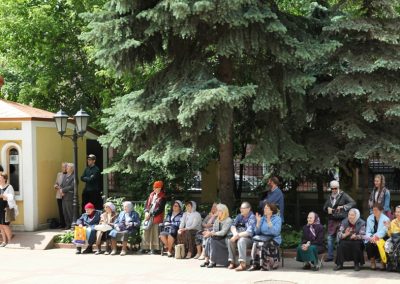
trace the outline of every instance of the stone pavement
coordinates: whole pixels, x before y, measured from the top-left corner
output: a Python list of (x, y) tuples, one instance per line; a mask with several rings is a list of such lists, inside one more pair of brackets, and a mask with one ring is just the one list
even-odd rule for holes
[(285, 258), (285, 267), (275, 271), (237, 272), (222, 268), (199, 268), (201, 261), (195, 260), (178, 260), (156, 255), (139, 255), (131, 254), (123, 257), (119, 256), (92, 255), (75, 255), (74, 250), (68, 249), (34, 250), (28, 250), (6, 249), (0, 248), (1, 263), (0, 268), (0, 284), (23, 284), (27, 283), (40, 284), (53, 283), (62, 284), (66, 283), (87, 284), (91, 283), (106, 284), (142, 283), (149, 284), (168, 284), (187, 283), (192, 284), (257, 283), (286, 283), (277, 281), (273, 282), (268, 280), (285, 280), (293, 283), (306, 284), (316, 283), (321, 284), (333, 283), (338, 284), (373, 284), (383, 284), (400, 283), (400, 274), (376, 271), (372, 271), (366, 268), (359, 272), (354, 272), (351, 268), (338, 272), (332, 271), (333, 263), (326, 264), (319, 272), (301, 270), (301, 265), (292, 258)]

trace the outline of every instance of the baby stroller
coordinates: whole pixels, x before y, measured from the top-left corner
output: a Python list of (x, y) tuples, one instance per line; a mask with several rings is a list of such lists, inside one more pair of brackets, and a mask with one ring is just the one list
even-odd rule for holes
[(385, 252), (387, 253), (388, 257), (387, 266), (387, 270), (390, 271), (400, 272), (400, 235), (399, 233), (397, 234), (393, 234), (385, 243)]

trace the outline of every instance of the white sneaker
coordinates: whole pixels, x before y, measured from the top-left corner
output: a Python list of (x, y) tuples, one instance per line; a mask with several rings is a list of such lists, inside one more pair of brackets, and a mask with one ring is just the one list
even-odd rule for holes
[(124, 250), (122, 250), (120, 254), (120, 256), (125, 256), (126, 255), (126, 251)]

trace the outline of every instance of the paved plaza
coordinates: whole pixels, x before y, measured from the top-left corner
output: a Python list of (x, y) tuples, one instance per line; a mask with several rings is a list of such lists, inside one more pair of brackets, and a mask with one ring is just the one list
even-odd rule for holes
[[(343, 284), (349, 283), (354, 284), (360, 283), (365, 284), (371, 283), (378, 284), (400, 283), (400, 274), (374, 271), (365, 268), (359, 272), (354, 272), (351, 268), (338, 272), (334, 272), (332, 263), (326, 264), (319, 272), (305, 271), (301, 270), (301, 264), (295, 262), (293, 258), (285, 258), (285, 267), (275, 271), (267, 272), (262, 271), (250, 272), (239, 272), (231, 271), (225, 268), (199, 268), (201, 261), (195, 260), (178, 260), (156, 255), (139, 255), (131, 254), (123, 257), (119, 256), (91, 255), (75, 255), (74, 250), (66, 249), (36, 250), (1, 248), (0, 253), (1, 260), (0, 284), (11, 284), (33, 283), (37, 284), (52, 283), (61, 284), (65, 283), (88, 284), (100, 283), (98, 284), (119, 283), (171, 284), (182, 283), (199, 284), (210, 283), (214, 284), (225, 283), (291, 283), (286, 281), (290, 281), (294, 283)], [(282, 280), (273, 282), (268, 280)]]

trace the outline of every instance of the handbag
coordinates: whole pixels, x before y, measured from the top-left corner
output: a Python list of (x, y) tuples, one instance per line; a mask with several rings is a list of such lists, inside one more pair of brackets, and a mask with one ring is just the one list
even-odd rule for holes
[(273, 236), (269, 235), (256, 235), (252, 237), (253, 241), (258, 242), (265, 242), (269, 241), (273, 239)]
[(150, 217), (149, 219), (144, 221), (142, 225), (142, 229), (144, 230), (148, 230), (150, 228), (153, 223), (153, 221), (154, 217)]
[(98, 224), (100, 225), (95, 225), (94, 228), (97, 232), (98, 231), (104, 232), (112, 230), (112, 227), (110, 225), (106, 224)]
[(15, 215), (15, 209), (13, 208), (6, 207), (5, 210), (5, 221), (8, 222), (15, 221), (16, 216)]
[(175, 258), (177, 259), (181, 259), (185, 258), (185, 248), (184, 244), (177, 244), (179, 245), (175, 245)]
[(77, 245), (84, 245), (86, 242), (86, 229), (85, 227), (75, 226), (74, 233), (74, 238), (73, 242)]

